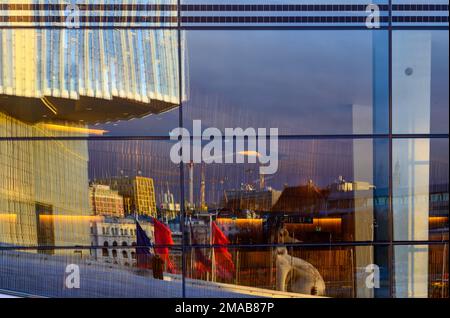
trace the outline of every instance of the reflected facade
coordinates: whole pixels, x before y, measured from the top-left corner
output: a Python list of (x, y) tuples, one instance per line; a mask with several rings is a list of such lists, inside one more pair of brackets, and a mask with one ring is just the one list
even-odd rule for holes
[[(1, 181), (0, 203), (1, 207), (1, 243), (16, 246), (26, 246), (83, 245), (88, 243), (90, 208), (87, 184), (88, 180), (88, 149), (86, 141), (63, 141), (59, 140), (47, 141), (5, 141), (0, 141)], [(33, 132), (36, 128), (2, 113), (0, 117), (3, 123), (8, 123), (2, 132), (19, 131), (26, 136), (34, 136)], [(66, 224), (60, 220), (71, 220)]]

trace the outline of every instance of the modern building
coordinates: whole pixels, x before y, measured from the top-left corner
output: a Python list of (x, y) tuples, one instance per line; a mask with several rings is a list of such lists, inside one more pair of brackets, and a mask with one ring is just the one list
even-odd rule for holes
[(89, 187), (90, 202), (91, 206), (91, 210), (94, 215), (108, 216), (113, 217), (124, 218), (124, 201), (122, 196), (116, 191), (110, 189), (110, 187), (105, 185), (91, 184)]
[(137, 176), (133, 177), (123, 176), (118, 177), (114, 177), (96, 180), (97, 183), (107, 185), (112, 189), (118, 192), (123, 197), (124, 207), (124, 211), (126, 215), (146, 215), (156, 217), (157, 215), (154, 182), (152, 178)]
[[(31, 246), (86, 245), (89, 241), (89, 224), (93, 216), (90, 206), (88, 171), (89, 154), (87, 140), (64, 140), (68, 137), (84, 137), (96, 132), (91, 125), (119, 120), (127, 120), (167, 111), (179, 105), (178, 43), (175, 31), (147, 29), (25, 27), (21, 28), (3, 26), (19, 26), (30, 22), (28, 18), (23, 20), (13, 13), (2, 16), (0, 32), (0, 137), (5, 138), (21, 137), (22, 141), (0, 141), (0, 244), (27, 245)], [(125, 210), (128, 214), (135, 209), (141, 214), (156, 215), (153, 180), (139, 177), (134, 179), (132, 187), (133, 196), (127, 198)], [(49, 20), (39, 18), (55, 15), (49, 6), (52, 1), (25, 0), (20, 3), (36, 21), (30, 21), (35, 26), (47, 26)], [(15, 11), (14, 1), (1, 2), (2, 12), (9, 11), (21, 14), (26, 11)], [(110, 4), (114, 1), (106, 0), (101, 5)], [(34, 138), (51, 138), (46, 140), (31, 140)], [(72, 252), (59, 249), (57, 253)], [(77, 3), (83, 7), (87, 3)]]
[[(366, 298), (449, 297), (449, 232), (449, 73), (448, 0), (394, 0), (366, 6), (364, 1), (291, 1), (223, 0), (180, 1), (174, 0), (70, 0), (70, 6), (55, 0), (5, 0), (0, 3), (0, 246), (0, 288), (49, 296), (74, 296), (215, 297), (219, 284), (223, 294), (234, 289), (248, 295), (279, 295), (280, 290), (301, 297), (317, 295), (316, 285), (304, 286), (319, 277), (321, 296)], [(156, 215), (170, 226), (176, 246), (171, 247), (178, 272), (165, 280), (155, 280), (122, 265), (133, 265), (133, 215), (145, 220)], [(258, 139), (254, 162), (234, 150), (234, 140), (226, 138), (207, 156), (206, 140), (191, 139), (193, 162), (201, 146), (201, 159), (220, 159), (203, 165), (195, 177), (193, 163), (172, 164), (169, 148), (175, 143), (164, 133), (176, 127), (190, 129), (198, 118), (214, 134), (234, 127), (267, 129)], [(214, 283), (214, 273), (196, 276), (195, 246), (189, 246), (189, 231), (181, 221), (203, 214), (204, 222), (191, 226), (201, 242), (209, 243), (211, 220), (218, 224), (232, 245), (215, 247), (218, 253), (228, 249), (236, 269)], [(95, 179), (122, 198), (124, 218), (95, 215), (91, 208), (88, 182)], [(68, 260), (81, 265), (83, 288), (65, 289), (61, 283)], [(155, 202), (155, 192), (160, 193), (164, 183), (173, 190), (181, 212), (170, 195)], [(77, 251), (96, 250), (101, 254), (93, 254), (103, 265), (79, 258)], [(255, 170), (276, 162), (277, 172), (262, 177)], [(206, 256), (218, 255), (211, 246), (199, 246)], [(184, 94), (190, 95), (181, 112), (168, 112), (185, 100)], [(87, 137), (108, 132), (107, 140)], [(189, 45), (189, 57), (185, 58), (184, 41)], [(274, 138), (270, 128), (278, 129), (278, 138)], [(269, 185), (283, 192), (268, 191)], [(81, 25), (75, 25), (78, 10)]]

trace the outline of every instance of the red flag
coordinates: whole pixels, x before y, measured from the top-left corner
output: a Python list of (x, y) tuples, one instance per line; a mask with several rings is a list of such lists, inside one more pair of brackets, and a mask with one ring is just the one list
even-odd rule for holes
[[(154, 217), (154, 221), (155, 245), (173, 245), (173, 242), (171, 230), (164, 224), (160, 222)], [(160, 256), (167, 264), (168, 271), (173, 273), (175, 270), (174, 266), (171, 262), (169, 256), (169, 247), (156, 247), (155, 250)]]
[[(225, 246), (219, 247), (214, 247), (214, 253), (215, 263), (217, 274), (223, 278), (232, 278), (233, 272), (235, 271), (235, 267), (233, 262), (232, 257), (228, 250)], [(230, 243), (228, 239), (224, 233), (220, 229), (215, 222), (212, 222), (212, 231), (213, 245), (228, 245)]]

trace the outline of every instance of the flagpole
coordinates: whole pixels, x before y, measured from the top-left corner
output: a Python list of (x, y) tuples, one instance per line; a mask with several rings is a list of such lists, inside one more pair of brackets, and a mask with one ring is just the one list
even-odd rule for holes
[(215, 261), (214, 248), (212, 247), (213, 243), (213, 234), (212, 219), (212, 215), (210, 213), (210, 244), (211, 252), (210, 250), (211, 258), (211, 281), (214, 282), (215, 282)]
[[(240, 264), (239, 259), (240, 255), (239, 253), (239, 249), (237, 246), (235, 249), (235, 260), (236, 264), (235, 269), (235, 284), (238, 285), (239, 283), (239, 276)], [(239, 238), (237, 238), (236, 241), (237, 245), (239, 245)]]
[[(209, 241), (209, 245), (211, 246), (211, 218), (209, 215), (210, 219), (209, 230), (210, 234)], [(210, 250), (206, 252), (208, 253), (211, 260), (211, 274), (212, 272), (212, 257), (211, 248), (210, 246)], [(210, 281), (210, 273), (208, 270), (206, 273), (206, 280), (209, 281)], [(206, 244), (207, 240), (207, 238), (206, 238), (204, 243)]]
[(193, 278), (194, 266), (194, 258), (192, 245), (193, 241), (193, 234), (194, 236), (192, 224), (192, 220), (191, 218), (189, 219), (190, 225), (189, 229), (190, 233), (189, 238), (191, 248), (190, 249), (190, 275), (191, 279)]

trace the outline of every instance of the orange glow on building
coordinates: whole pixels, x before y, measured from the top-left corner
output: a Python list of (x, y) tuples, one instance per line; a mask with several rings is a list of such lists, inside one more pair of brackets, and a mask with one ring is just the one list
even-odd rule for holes
[(102, 135), (108, 132), (107, 130), (95, 129), (86, 128), (80, 127), (74, 127), (62, 125), (52, 124), (43, 124), (42, 126), (50, 130), (64, 132), (70, 132), (83, 134), (98, 135)]
[(223, 218), (217, 218), (217, 223), (223, 223), (221, 224), (230, 223), (242, 224), (249, 223), (254, 223), (252, 224), (262, 223), (263, 220), (261, 219), (241, 219)]
[(16, 222), (17, 218), (17, 215), (12, 213), (0, 213), (0, 222)]
[(290, 231), (291, 230), (302, 232), (310, 232), (317, 231), (319, 228), (321, 232), (342, 233), (342, 218), (313, 218), (313, 223), (290, 223), (286, 224), (286, 228)]
[(238, 154), (250, 157), (260, 157), (260, 153), (256, 151), (245, 150), (247, 151), (242, 151), (238, 152)]
[(49, 222), (47, 221), (66, 222), (97, 222), (102, 220), (102, 216), (96, 216), (76, 215), (44, 215), (44, 214), (39, 216), (40, 221)]

